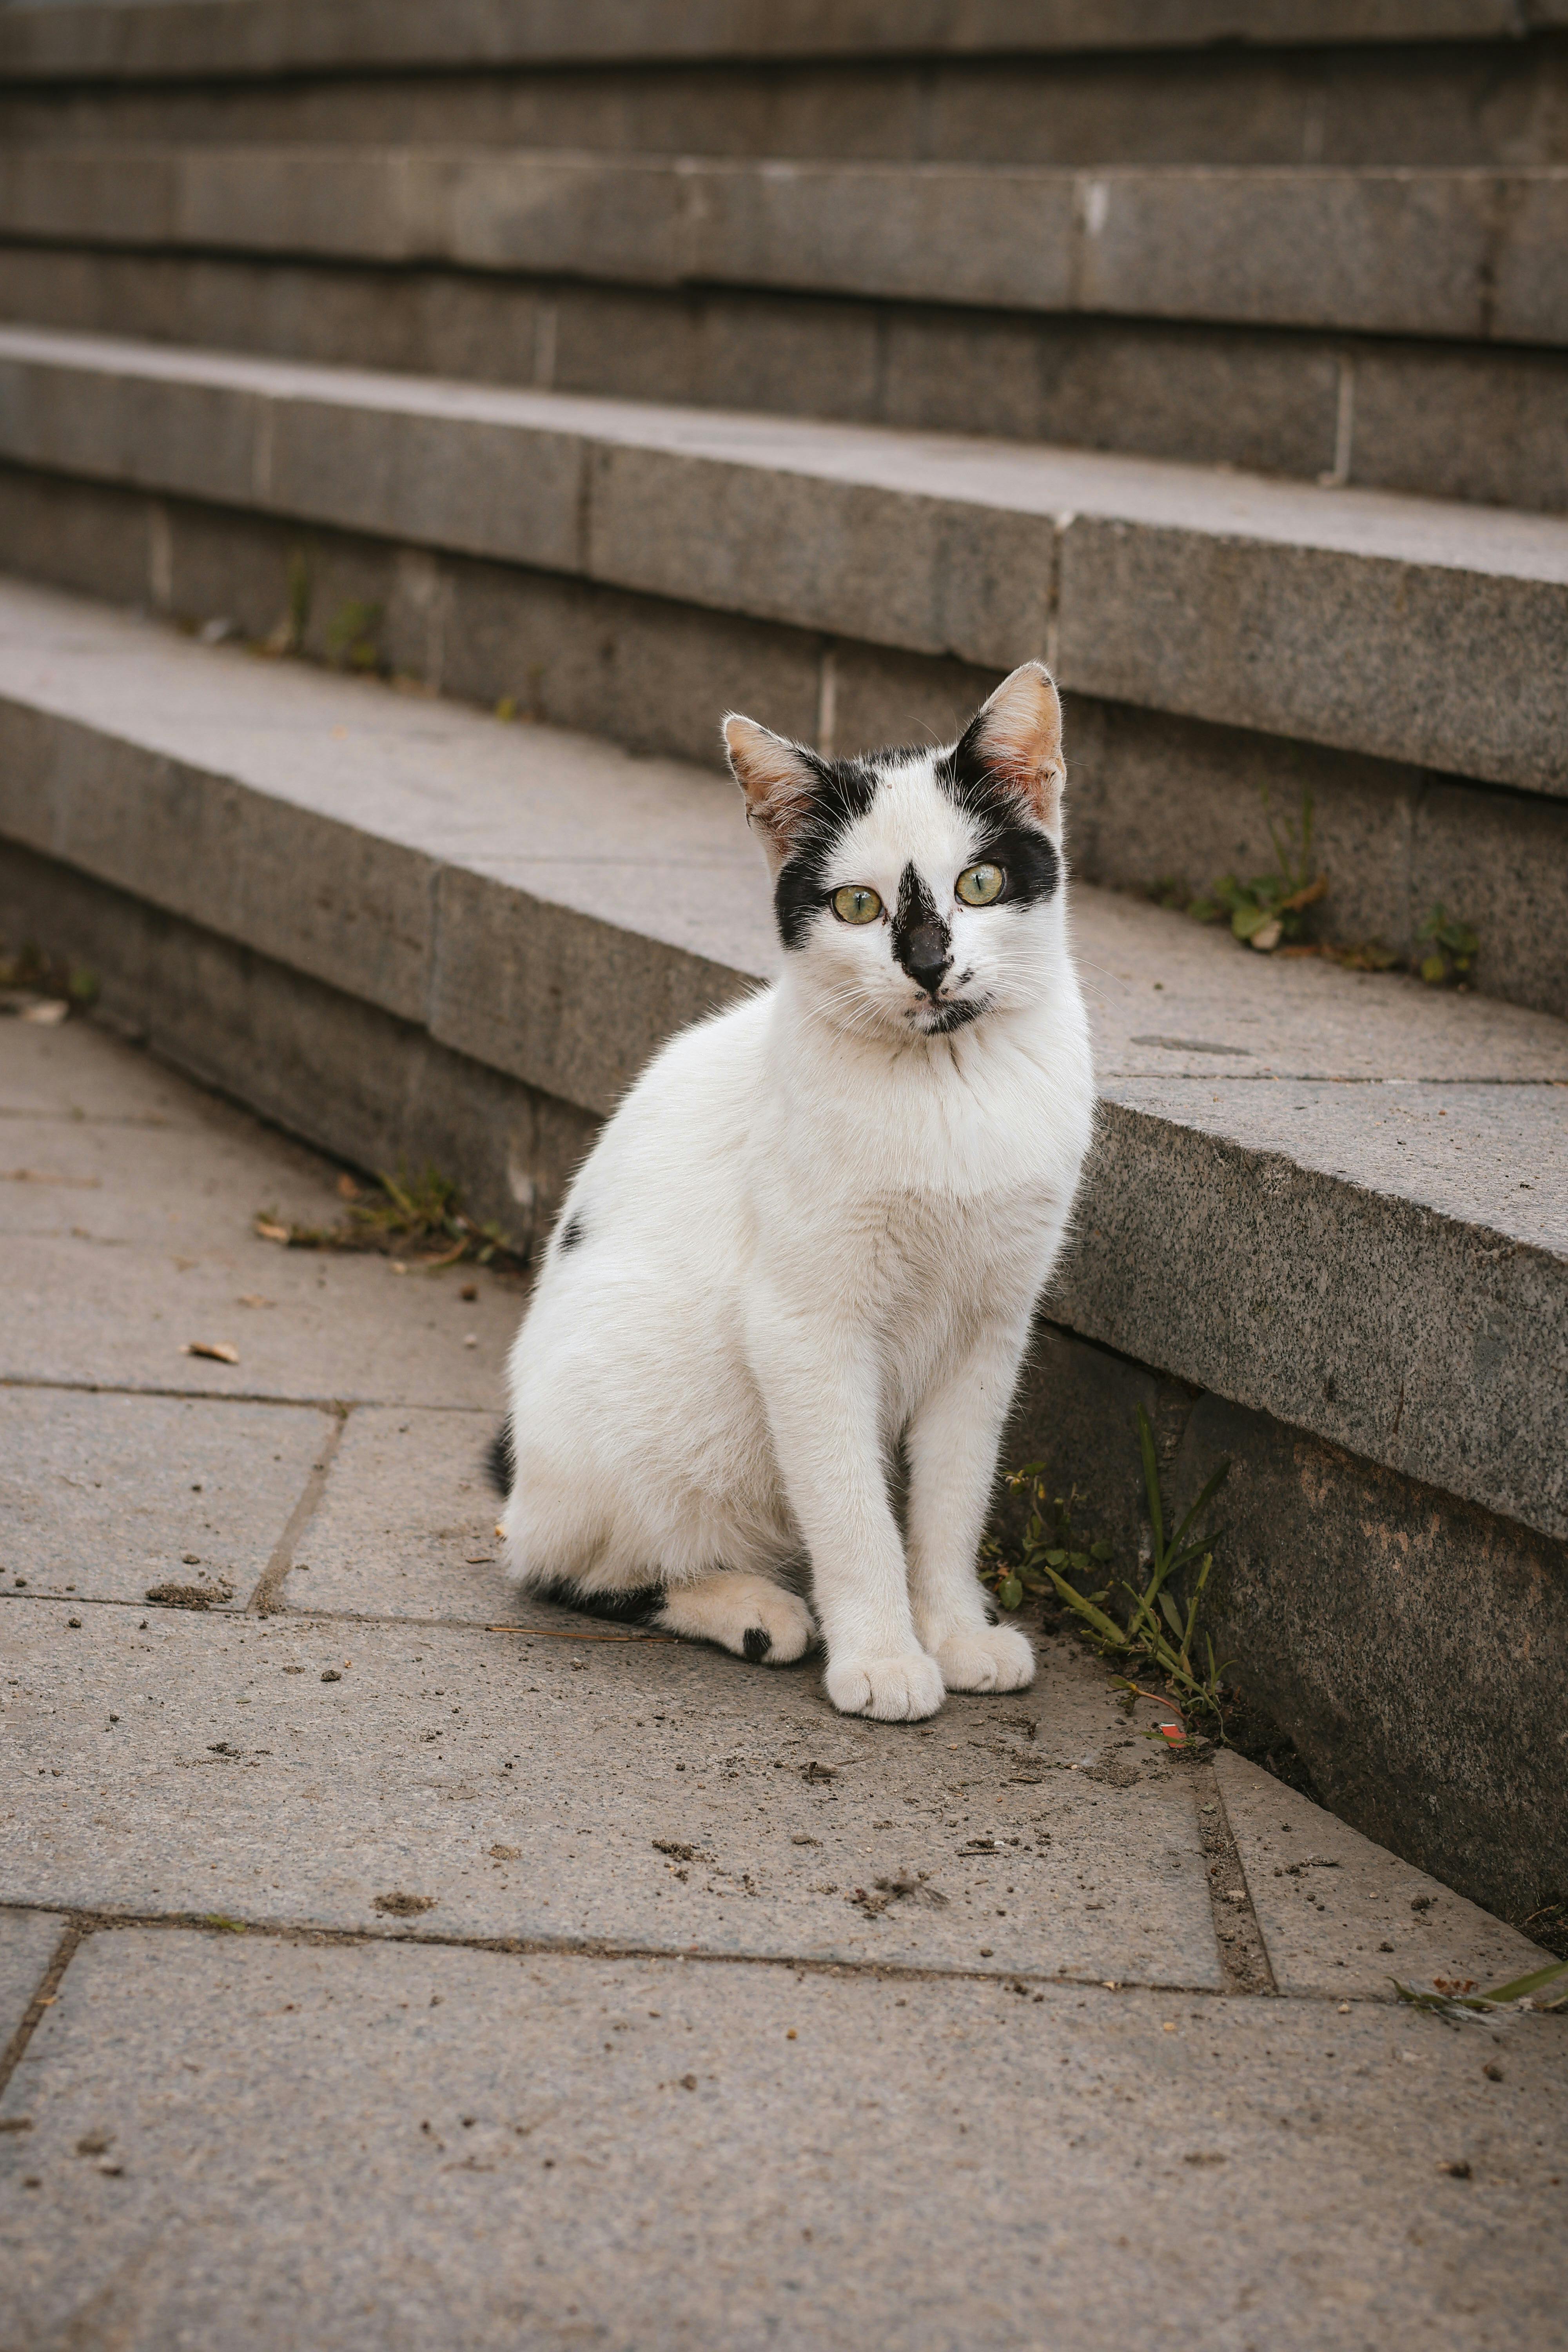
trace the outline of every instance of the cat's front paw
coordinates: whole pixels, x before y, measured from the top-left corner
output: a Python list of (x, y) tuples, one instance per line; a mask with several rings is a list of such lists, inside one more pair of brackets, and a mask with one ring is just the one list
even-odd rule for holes
[(943, 1678), (936, 1661), (921, 1651), (881, 1658), (840, 1658), (829, 1664), (825, 1679), (828, 1696), (839, 1711), (887, 1721), (918, 1720), (938, 1712), (944, 1695)]
[(809, 1610), (795, 1592), (762, 1575), (721, 1570), (689, 1586), (670, 1585), (655, 1624), (687, 1638), (710, 1641), (752, 1662), (782, 1664), (796, 1662), (816, 1641), (816, 1627)]
[(1026, 1636), (1013, 1628), (1000, 1627), (963, 1631), (949, 1636), (938, 1645), (934, 1654), (946, 1690), (1005, 1693), (1026, 1687), (1033, 1681), (1037, 1665), (1032, 1647)]

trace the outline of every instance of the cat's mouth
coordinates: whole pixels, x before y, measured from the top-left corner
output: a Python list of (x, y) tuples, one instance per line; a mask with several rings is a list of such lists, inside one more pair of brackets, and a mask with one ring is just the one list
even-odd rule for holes
[(925, 1035), (933, 1036), (947, 1034), (974, 1021), (989, 1008), (991, 999), (983, 996), (932, 1003), (929, 1000), (914, 1008), (913, 1017)]

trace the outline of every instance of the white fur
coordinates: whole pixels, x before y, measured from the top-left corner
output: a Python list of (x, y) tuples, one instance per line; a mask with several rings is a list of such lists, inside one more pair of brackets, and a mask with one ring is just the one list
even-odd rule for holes
[[(1085, 1013), (1070, 957), (1063, 887), (1041, 906), (968, 908), (952, 893), (979, 841), (978, 824), (934, 783), (928, 753), (887, 765), (871, 807), (837, 844), (829, 882), (870, 884), (891, 909), (911, 859), (952, 927), (953, 963), (942, 995), (984, 999), (989, 1009), (951, 1034), (928, 1034), (933, 1006), (893, 960), (886, 919), (858, 929), (820, 915), (772, 987), (673, 1039), (633, 1087), (574, 1182), (510, 1361), (515, 1481), (503, 1522), (508, 1570), (521, 1583), (669, 1588), (663, 1622), (741, 1648), (748, 1625), (771, 1633), (770, 1663), (800, 1655), (814, 1632), (809, 1612), (780, 1580), (805, 1558), (826, 1649), (826, 1690), (838, 1708), (896, 1720), (931, 1714), (947, 1688), (1011, 1690), (1033, 1678), (1034, 1655), (1020, 1633), (993, 1626), (974, 1567), (1002, 1433), (1038, 1295), (1060, 1244), (1091, 1129), (1093, 1086)], [(910, 1465), (905, 1546), (889, 1498), (888, 1463), (901, 1435)], [(1057, 761), (1039, 807), (1059, 848)], [(560, 1236), (574, 1220), (584, 1238), (568, 1250)]]

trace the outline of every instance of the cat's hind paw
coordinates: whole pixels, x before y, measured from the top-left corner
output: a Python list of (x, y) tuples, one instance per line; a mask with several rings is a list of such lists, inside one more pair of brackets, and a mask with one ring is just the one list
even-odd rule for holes
[(686, 1638), (710, 1641), (756, 1664), (783, 1664), (797, 1661), (815, 1642), (816, 1629), (809, 1610), (795, 1593), (761, 1575), (725, 1570), (686, 1586), (668, 1587), (663, 1607), (653, 1622), (660, 1628)]
[(873, 1659), (840, 1659), (830, 1662), (825, 1679), (828, 1696), (838, 1711), (886, 1721), (919, 1720), (936, 1713), (943, 1701), (944, 1685), (937, 1662), (921, 1652)]
[(952, 1691), (1004, 1693), (1024, 1688), (1035, 1679), (1036, 1663), (1033, 1648), (1026, 1636), (1013, 1628), (1000, 1627), (958, 1633), (942, 1641), (933, 1654), (946, 1689)]

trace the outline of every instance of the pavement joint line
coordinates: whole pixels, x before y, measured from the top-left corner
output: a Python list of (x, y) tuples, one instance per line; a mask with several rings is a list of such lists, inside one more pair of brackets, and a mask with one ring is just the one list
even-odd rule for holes
[(242, 1613), (265, 1616), (279, 1612), (283, 1605), (278, 1596), (292, 1568), (297, 1543), (316, 1511), (344, 1435), (353, 1407), (340, 1403), (332, 1410), (330, 1426), (318, 1458), (312, 1463), (300, 1492)]
[[(23, 2017), (0, 2056), (0, 2095), (4, 2095), (12, 2075), (26, 2053), (30, 2039), (46, 2009), (52, 2005), (66, 1970), (88, 1931), (76, 1914), (66, 1914), (63, 1934)], [(26, 1906), (34, 1911), (48, 1906)]]
[(500, 1406), (479, 1406), (374, 1396), (345, 1399), (314, 1395), (282, 1395), (272, 1392), (57, 1379), (0, 1372), (0, 1390), (10, 1389), (260, 1405), (288, 1410), (312, 1410), (338, 1415), (359, 1410), (413, 1410), (470, 1414), (479, 1418), (495, 1418)]
[(1279, 1988), (1217, 1774), (1212, 1762), (1196, 1765), (1193, 1774), (1193, 1795), (1220, 1962), (1229, 1989), (1245, 1994), (1279, 1997)]
[[(1110, 1979), (1088, 1973), (1015, 1968), (991, 1969), (648, 1944), (606, 1937), (468, 1936), (374, 1927), (356, 1929), (293, 1922), (241, 1919), (230, 1914), (119, 1912), (59, 1906), (57, 1914), (68, 1922), (68, 1950), (62, 1945), (49, 1973), (57, 1984), (72, 1952), (89, 1936), (131, 1931), (223, 1934), (321, 1948), (356, 1948), (384, 1945), (481, 1952), (517, 1958), (552, 1957), (787, 1970), (805, 1974), (906, 1982), (1014, 1984), (1113, 1993), (1145, 1992), (1175, 1998), (1222, 2000), (1261, 1997), (1241, 1987), (1127, 1977)], [(1300, 2005), (1340, 2009), (1345, 1999), (1369, 2010), (1401, 2006), (1389, 1996), (1307, 1989), (1281, 1997)], [(0, 1906), (5, 1911), (56, 1915), (57, 1906), (37, 1903)], [(46, 1978), (28, 2014), (47, 2006), (55, 1986)], [(18, 2041), (32, 2030), (25, 2021)]]

